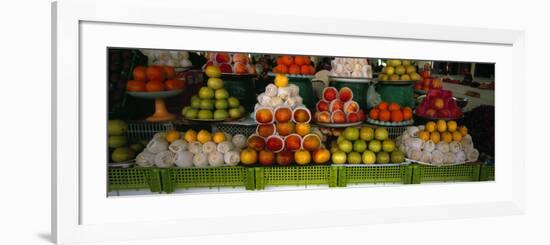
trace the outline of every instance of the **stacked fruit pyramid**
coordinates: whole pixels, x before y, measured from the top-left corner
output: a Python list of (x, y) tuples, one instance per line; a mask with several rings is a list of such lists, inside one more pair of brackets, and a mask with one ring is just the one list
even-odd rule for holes
[(315, 75), (315, 68), (311, 64), (311, 60), (309, 56), (294, 56), (284, 55), (278, 57), (276, 61), (277, 65), (272, 69), (272, 73), (279, 74), (302, 75), (306, 76)]
[(400, 163), (405, 162), (405, 154), (397, 148), (395, 142), (389, 138), (389, 134), (386, 128), (378, 128), (374, 129), (369, 127), (357, 128), (359, 127), (347, 127), (336, 140), (332, 141), (330, 150), (332, 154), (332, 162), (335, 164), (377, 164)]
[(220, 79), (221, 71), (218, 66), (208, 66), (205, 71), (205, 72), (208, 77), (207, 86), (204, 86), (199, 89), (198, 96), (196, 95), (192, 96), (191, 101), (191, 105), (187, 106), (182, 109), (182, 114), (184, 118), (194, 120), (223, 120), (230, 119), (234, 120), (242, 117), (245, 112), (244, 107), (240, 105), (240, 103), (238, 99), (234, 97), (230, 97), (229, 92), (223, 88), (223, 80)]
[(434, 119), (456, 119), (462, 117), (463, 113), (453, 97), (452, 91), (447, 90), (429, 90), (426, 96), (421, 103), (416, 109), (416, 115), (427, 118)]
[[(241, 152), (241, 162), (246, 165), (251, 165), (257, 163), (268, 166), (276, 163), (280, 165), (288, 165), (294, 162), (299, 165), (307, 165), (312, 161), (318, 164), (325, 164), (330, 158), (330, 152), (322, 147), (321, 134), (317, 129), (312, 129), (310, 124), (311, 118), (311, 111), (302, 105), (290, 105), (288, 101), (291, 95), (288, 89), (288, 79), (285, 75), (277, 74), (274, 83), (266, 86), (265, 96), (277, 94), (278, 98), (283, 102), (276, 105), (263, 106), (260, 99), (255, 111), (255, 119), (258, 124), (256, 133), (248, 137), (247, 144), (248, 148)], [(251, 155), (258, 153), (256, 158), (249, 158), (251, 161), (245, 161), (242, 154)], [(288, 92), (279, 93), (283, 90)], [(259, 95), (259, 99), (264, 97)], [(297, 95), (299, 91), (295, 91)]]
[(338, 57), (331, 61), (331, 67), (330, 76), (334, 77), (338, 77), (367, 78), (372, 78), (372, 66), (368, 63), (368, 59), (364, 58), (340, 58)]
[(181, 132), (174, 130), (170, 130), (166, 132), (160, 132), (154, 135), (148, 143), (143, 151), (136, 156), (136, 165), (143, 167), (150, 167), (154, 166), (163, 168), (172, 167), (182, 167), (186, 168), (195, 167), (210, 167), (235, 166), (241, 161), (240, 154), (241, 149), (245, 147), (246, 143), (246, 136), (239, 134), (233, 135), (219, 131), (212, 133), (206, 130), (197, 131), (190, 129), (185, 132)]
[(402, 107), (398, 104), (394, 102), (388, 103), (383, 101), (371, 109), (368, 117), (367, 122), (377, 125), (390, 126), (399, 126), (410, 125), (414, 122), (412, 118), (413, 116), (413, 110), (409, 107)]
[(478, 150), (474, 148), (472, 138), (468, 133), (468, 129), (464, 126), (458, 126), (457, 122), (452, 120), (449, 121), (439, 120), (437, 122), (429, 121), (425, 125), (408, 127), (402, 135), (396, 138), (396, 142), (400, 150), (406, 153), (407, 157), (411, 160), (434, 165), (457, 164), (476, 161), (479, 156)]
[(334, 87), (327, 87), (323, 89), (322, 98), (316, 105), (316, 109), (315, 118), (316, 122), (323, 123), (343, 124), (344, 123), (356, 123), (365, 120), (365, 115), (359, 104), (355, 101), (353, 101), (353, 93), (351, 89), (347, 87), (342, 87), (339, 91)]
[(210, 66), (218, 66), (222, 73), (235, 74), (256, 74), (256, 70), (254, 65), (250, 64), (250, 60), (247, 54), (239, 53), (212, 52), (211, 52), (207, 54), (208, 60), (204, 66), (204, 70)]
[(182, 80), (176, 78), (176, 73), (173, 67), (164, 65), (162, 66), (156, 65), (152, 65), (147, 67), (143, 66), (135, 67), (132, 73), (132, 80), (128, 80), (126, 87), (127, 91), (134, 92), (157, 92), (175, 90), (183, 89), (185, 86), (185, 82)]
[(379, 81), (417, 81), (421, 79), (420, 75), (416, 71), (416, 69), (411, 60), (398, 60), (387, 60), (386, 65), (382, 70), (378, 77)]

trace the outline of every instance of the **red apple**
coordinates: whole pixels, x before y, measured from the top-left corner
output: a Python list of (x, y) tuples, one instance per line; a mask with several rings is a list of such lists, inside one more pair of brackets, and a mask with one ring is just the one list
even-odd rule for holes
[(294, 156), (293, 152), (289, 151), (283, 151), (276, 154), (276, 163), (280, 165), (289, 165), (293, 162), (294, 158)]
[(338, 96), (338, 92), (336, 88), (334, 87), (327, 87), (323, 89), (323, 99), (329, 102), (337, 98)]
[(426, 114), (425, 114), (426, 116), (431, 118), (435, 118), (437, 112), (433, 108), (429, 108), (431, 109), (426, 110)]
[(284, 142), (282, 138), (279, 136), (273, 135), (275, 136), (271, 136), (267, 137), (265, 146), (267, 150), (269, 150), (273, 152), (278, 152), (284, 149)]
[(247, 146), (257, 151), (259, 151), (263, 149), (265, 145), (265, 139), (258, 135), (252, 135), (248, 138), (247, 142)]
[(332, 113), (332, 117), (331, 119), (332, 123), (345, 123), (346, 121), (346, 117), (345, 113), (341, 110), (337, 110)]
[(224, 73), (232, 73), (233, 69), (231, 65), (229, 64), (220, 64), (219, 67), (221, 72)]
[(361, 120), (358, 113), (356, 112), (350, 112), (352, 113), (348, 113), (347, 117), (347, 121), (348, 123), (352, 123), (356, 122), (361, 121)]
[(324, 111), (328, 111), (329, 109), (329, 102), (324, 100), (320, 100), (316, 105), (316, 108), (318, 112)]
[(351, 89), (347, 87), (341, 87), (339, 91), (339, 99), (344, 102), (345, 102), (349, 101), (353, 99), (353, 93)]

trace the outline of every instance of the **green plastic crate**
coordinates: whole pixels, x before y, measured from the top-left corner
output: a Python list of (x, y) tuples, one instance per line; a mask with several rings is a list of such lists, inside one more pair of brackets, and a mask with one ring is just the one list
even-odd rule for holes
[(155, 168), (142, 168), (137, 167), (133, 168), (108, 168), (108, 191), (121, 190), (133, 190), (148, 189), (152, 192), (161, 192), (162, 188), (160, 174), (159, 170)]
[(361, 184), (370, 183), (374, 184), (387, 183), (395, 183), (410, 184), (412, 180), (412, 167), (409, 165), (402, 165), (398, 166), (338, 166), (338, 187), (345, 187), (349, 184)]
[(494, 181), (495, 179), (495, 166), (493, 165), (482, 164), (480, 170), (480, 181)]
[(177, 189), (182, 189), (202, 187), (214, 188), (221, 187), (244, 187), (248, 190), (253, 190), (255, 185), (254, 182), (254, 168), (250, 168), (239, 166), (225, 166), (227, 167), (207, 168), (170, 168), (161, 170), (161, 175), (164, 192), (169, 193), (173, 192)]
[(420, 165), (415, 164), (412, 166), (413, 170), (412, 184), (417, 184), (427, 182), (445, 182), (468, 181), (479, 181), (480, 171), (480, 163), (473, 163), (471, 164), (458, 165), (450, 166), (441, 166), (439, 167)]
[(337, 167), (331, 166), (276, 166), (272, 167), (255, 167), (256, 189), (263, 189), (267, 186), (297, 186), (318, 185), (322, 185), (326, 184), (330, 187), (336, 187), (337, 183), (338, 171)]

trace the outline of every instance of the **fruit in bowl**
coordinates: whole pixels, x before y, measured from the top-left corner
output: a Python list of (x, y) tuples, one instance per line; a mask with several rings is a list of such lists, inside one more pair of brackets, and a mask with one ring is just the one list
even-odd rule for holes
[(419, 116), (430, 118), (447, 119), (456, 119), (462, 117), (463, 114), (461, 110), (453, 96), (451, 91), (445, 90), (429, 90), (425, 97), (424, 96), (421, 102), (417, 107), (416, 114)]

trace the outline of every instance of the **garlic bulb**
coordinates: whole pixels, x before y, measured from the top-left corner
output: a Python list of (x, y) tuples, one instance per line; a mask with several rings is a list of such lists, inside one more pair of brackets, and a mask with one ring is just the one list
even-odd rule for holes
[(449, 144), (450, 152), (457, 154), (456, 153), (462, 150), (462, 147), (460, 143), (455, 141), (454, 141), (450, 143)]
[(245, 147), (246, 146), (247, 138), (242, 134), (238, 134), (233, 136), (232, 141), (233, 144), (236, 148), (241, 149)]
[(136, 164), (141, 167), (152, 167), (154, 164), (154, 154), (149, 151), (146, 149), (140, 153), (136, 156)]
[(184, 150), (182, 151), (178, 151), (176, 154), (175, 161), (174, 161), (177, 166), (180, 167), (188, 168), (189, 167), (193, 167), (193, 160), (194, 154), (188, 151)]
[(430, 163), (432, 158), (432, 156), (431, 152), (423, 151), (420, 159), (421, 162)]
[(419, 128), (415, 126), (409, 126), (411, 127), (407, 127), (406, 132), (406, 133), (405, 135), (404, 133), (404, 138), (406, 134), (407, 135), (407, 138), (413, 138), (417, 136), (417, 132), (419, 131)]
[(275, 107), (283, 104), (285, 102), (279, 97), (271, 97), (270, 99), (269, 106), (271, 107)]
[(414, 160), (419, 161), (421, 161), (423, 153), (422, 152), (420, 149), (411, 149), (410, 151), (410, 155), (409, 157)]
[(424, 145), (425, 142), (422, 140), (418, 138), (410, 138), (405, 142), (407, 146), (408, 147), (414, 149), (419, 150), (423, 149)]
[(166, 133), (167, 132), (158, 132), (153, 135), (153, 139), (160, 138), (165, 139)]
[(202, 146), (202, 152), (207, 153), (207, 154), (215, 152), (217, 149), (216, 143), (215, 143), (211, 141), (204, 143)]
[(224, 165), (224, 156), (222, 153), (218, 152), (213, 152), (208, 154), (208, 161), (210, 166), (215, 167), (219, 167)]
[(462, 163), (466, 161), (466, 155), (464, 151), (460, 151), (455, 154), (455, 162), (458, 163)]
[(477, 161), (479, 157), (479, 151), (477, 149), (473, 149), (466, 152), (466, 157), (468, 161)]
[(150, 151), (151, 153), (156, 154), (160, 152), (168, 150), (168, 142), (162, 137), (155, 137), (147, 144), (146, 149)]
[(451, 152), (448, 152), (444, 154), (445, 158), (444, 163), (451, 164), (453, 164), (455, 159), (455, 154)]
[(289, 87), (282, 87), (278, 89), (278, 91), (277, 96), (283, 100), (284, 101), (286, 101), (290, 96), (290, 94), (291, 92)]
[(400, 146), (399, 144), (399, 150), (402, 152), (407, 152), (407, 148), (405, 144), (401, 144)]
[(188, 144), (186, 141), (179, 139), (181, 140), (176, 140), (169, 145), (168, 149), (173, 152), (176, 153), (180, 151), (188, 150), (187, 149)]
[(202, 144), (200, 142), (196, 141), (195, 141), (188, 144), (188, 151), (189, 151), (194, 154), (197, 154), (202, 152)]
[(299, 96), (295, 96), (293, 97), (289, 97), (286, 101), (285, 103), (291, 107), (294, 108), (303, 105), (303, 99)]
[(435, 151), (431, 152), (432, 156), (432, 160), (431, 161), (433, 164), (440, 165), (444, 163), (445, 159), (444, 153), (438, 150), (433, 150)]
[(449, 152), (450, 148), (449, 149), (449, 144), (443, 141), (441, 141), (436, 144), (436, 150), (440, 151), (441, 153), (445, 153)]
[(470, 150), (474, 149), (474, 145), (473, 143), (470, 135), (466, 135), (461, 141), (462, 148), (466, 151), (466, 150)]
[(217, 151), (223, 153), (227, 153), (227, 152), (232, 150), (234, 147), (233, 143), (232, 143), (229, 141), (225, 141), (220, 143), (217, 145)]
[(434, 149), (435, 151), (436, 145), (432, 140), (429, 140), (424, 143), (424, 147), (423, 150), (427, 152), (432, 152)]
[(278, 92), (279, 90), (276, 85), (272, 84), (268, 84), (265, 88), (265, 92), (264, 92), (266, 96), (270, 97), (274, 97), (278, 95)]
[(299, 96), (299, 87), (297, 85), (293, 84), (289, 84), (288, 89), (289, 87), (290, 93), (290, 97), (294, 97)]
[(208, 159), (207, 155), (204, 153), (197, 153), (199, 154), (195, 154), (193, 158), (193, 165), (197, 167), (207, 167), (209, 166)]
[(170, 167), (174, 165), (175, 157), (175, 153), (174, 153), (170, 151), (166, 150), (167, 151), (163, 151), (156, 154), (154, 158), (154, 162), (157, 167), (163, 168)]
[(268, 106), (270, 105), (271, 97), (266, 95), (265, 93), (261, 93), (257, 98), (258, 102), (261, 106)]
[(240, 155), (238, 152), (234, 151), (229, 151), (224, 154), (224, 161), (226, 165), (231, 166), (236, 166), (240, 161)]

